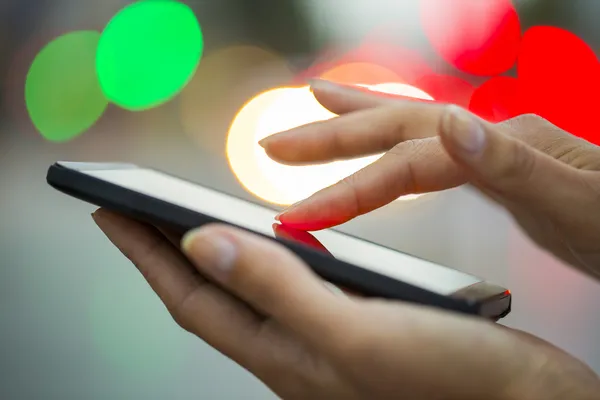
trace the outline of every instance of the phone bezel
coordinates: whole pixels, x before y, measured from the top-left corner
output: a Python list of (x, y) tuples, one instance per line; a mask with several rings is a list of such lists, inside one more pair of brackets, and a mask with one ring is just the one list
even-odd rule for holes
[[(485, 282), (481, 282), (472, 286), (487, 288), (487, 290), (459, 290), (456, 295), (442, 295), (428, 290), (360, 267), (340, 260), (311, 248), (279, 237), (274, 238), (228, 222), (140, 193), (83, 173), (82, 170), (112, 170), (142, 168), (133, 164), (58, 162), (48, 168), (46, 181), (54, 188), (72, 197), (127, 216), (143, 222), (159, 226), (182, 234), (191, 229), (210, 223), (223, 223), (245, 230), (282, 244), (306, 262), (317, 275), (330, 282), (368, 296), (406, 301), (472, 315), (476, 315), (496, 320), (505, 316), (511, 311), (511, 294), (503, 288)], [(460, 293), (478, 293), (478, 296), (461, 296)], [(211, 188), (206, 188), (228, 196), (237, 197)]]

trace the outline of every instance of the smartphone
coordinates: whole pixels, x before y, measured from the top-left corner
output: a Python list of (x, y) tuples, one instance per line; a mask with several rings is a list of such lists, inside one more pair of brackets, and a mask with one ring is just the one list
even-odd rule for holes
[(483, 317), (497, 321), (511, 311), (511, 293), (507, 289), (462, 272), (330, 229), (314, 232), (299, 231), (274, 221), (277, 211), (197, 184), (160, 171), (129, 164), (101, 163), (58, 162), (49, 168), (46, 181), (56, 189), (68, 195), (143, 222), (183, 234), (189, 230), (208, 223), (225, 223), (257, 234), (284, 245), (302, 259), (316, 274), (329, 283), (366, 296), (405, 301)]

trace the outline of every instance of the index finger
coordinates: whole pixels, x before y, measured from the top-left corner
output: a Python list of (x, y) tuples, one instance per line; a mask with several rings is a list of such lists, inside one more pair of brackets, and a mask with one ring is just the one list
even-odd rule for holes
[(310, 124), (270, 136), (262, 140), (260, 144), (271, 158), (285, 164), (315, 163), (366, 156), (384, 152), (401, 142), (413, 139), (419, 139), (435, 136), (437, 127), (445, 106), (437, 104), (425, 104), (405, 101), (386, 106), (357, 111), (329, 120)]
[(388, 204), (403, 195), (445, 190), (465, 183), (464, 174), (445, 152), (439, 138), (428, 138), (420, 140), (402, 143), (375, 162), (338, 183), (320, 191), (282, 213), (278, 217), (279, 221), (296, 229), (307, 230), (319, 230), (336, 226)]

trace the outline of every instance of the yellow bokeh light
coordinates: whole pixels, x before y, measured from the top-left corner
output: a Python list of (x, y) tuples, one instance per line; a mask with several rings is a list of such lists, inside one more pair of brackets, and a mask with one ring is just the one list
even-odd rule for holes
[(271, 88), (279, 86), (293, 79), (293, 74), (285, 59), (268, 49), (250, 45), (239, 45), (222, 48), (208, 53), (201, 62), (194, 77), (181, 94), (180, 101), (181, 121), (185, 132), (203, 149), (216, 153), (222, 153), (226, 133), (230, 123), (242, 106), (249, 99)]
[[(289, 205), (308, 197), (317, 191), (333, 184), (361, 169), (380, 158), (382, 154), (350, 160), (338, 161), (325, 164), (301, 166), (289, 166), (278, 163), (267, 156), (264, 150), (258, 145), (258, 141), (270, 135), (310, 123), (330, 119), (336, 116), (321, 106), (312, 94), (308, 86), (296, 88), (286, 87), (273, 89), (259, 94), (243, 106), (230, 127), (226, 148), (227, 157), (231, 168), (239, 181), (249, 192), (270, 203), (281, 205)], [(434, 100), (427, 93), (409, 85), (398, 83), (387, 83), (376, 85), (360, 84), (372, 90), (423, 99)], [(414, 199), (423, 195), (404, 195), (398, 200), (407, 200)]]

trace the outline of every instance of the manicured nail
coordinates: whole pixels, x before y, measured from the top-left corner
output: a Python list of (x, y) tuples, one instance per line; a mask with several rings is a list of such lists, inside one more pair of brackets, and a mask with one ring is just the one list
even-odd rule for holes
[(301, 200), (289, 206), (285, 209), (276, 215), (275, 218), (276, 221), (280, 221), (281, 216), (288, 213), (289, 212), (294, 209), (299, 205), (305, 201), (303, 200)]
[(476, 118), (469, 115), (463, 110), (456, 106), (449, 106), (446, 112), (442, 118), (442, 126), (443, 134), (457, 147), (465, 154), (475, 155), (481, 153), (485, 147), (486, 137), (484, 129), (482, 125)]
[(257, 142), (261, 147), (265, 148), (268, 141), (268, 137), (264, 138)]
[(315, 78), (308, 81), (312, 90), (315, 89), (322, 90), (337, 91), (343, 88), (345, 86), (340, 84), (330, 81), (318, 78)]
[(189, 232), (183, 237), (181, 246), (184, 252), (200, 268), (208, 274), (218, 279), (225, 279), (228, 274), (234, 267), (237, 257), (238, 251), (234, 242), (225, 235), (213, 232), (206, 232), (202, 229), (198, 229)]
[(290, 209), (288, 209), (290, 208), (286, 209), (280, 212), (274, 217), (275, 221), (281, 222), (280, 221), (281, 216), (287, 213)]
[(97, 210), (90, 214), (94, 222), (98, 227), (102, 231), (104, 231), (102, 227), (103, 223), (102, 218), (99, 214), (98, 216)]

